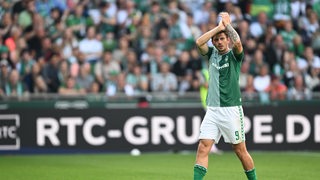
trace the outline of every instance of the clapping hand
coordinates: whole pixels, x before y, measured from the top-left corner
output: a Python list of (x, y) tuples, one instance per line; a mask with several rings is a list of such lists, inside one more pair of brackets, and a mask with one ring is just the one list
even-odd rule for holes
[(219, 25), (222, 21), (222, 23), (224, 26), (225, 27), (230, 24), (231, 24), (231, 20), (229, 14), (226, 12), (222, 12), (218, 15), (221, 17), (221, 22), (220, 20)]

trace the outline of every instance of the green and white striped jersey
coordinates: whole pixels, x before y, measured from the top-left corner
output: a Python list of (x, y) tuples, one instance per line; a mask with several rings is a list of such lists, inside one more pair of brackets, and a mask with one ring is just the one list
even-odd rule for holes
[(239, 77), (241, 65), (242, 61), (244, 57), (244, 53), (243, 52), (237, 55), (231, 50), (224, 54), (219, 54), (217, 49), (214, 47), (209, 47), (209, 52), (205, 55), (208, 57), (209, 73), (210, 77), (209, 78), (209, 85), (207, 97), (206, 102), (207, 100), (207, 106), (212, 107), (225, 107), (242, 105), (241, 98), (241, 94), (239, 84)]

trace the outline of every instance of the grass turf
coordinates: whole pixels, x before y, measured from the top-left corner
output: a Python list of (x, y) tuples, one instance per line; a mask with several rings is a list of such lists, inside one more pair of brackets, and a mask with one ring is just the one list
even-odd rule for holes
[[(144, 153), (140, 156), (134, 157), (127, 154), (84, 154), (62, 155), (0, 155), (0, 179), (9, 180), (38, 180), (42, 179), (51, 180), (103, 180), (185, 180), (192, 179), (195, 153), (185, 154), (159, 153)], [(320, 178), (320, 152), (250, 152), (255, 161), (259, 180), (312, 180)], [(232, 152), (226, 152), (221, 155), (210, 155), (209, 164), (209, 169), (205, 179), (226, 180), (242, 180), (246, 179), (240, 163), (236, 157)]]

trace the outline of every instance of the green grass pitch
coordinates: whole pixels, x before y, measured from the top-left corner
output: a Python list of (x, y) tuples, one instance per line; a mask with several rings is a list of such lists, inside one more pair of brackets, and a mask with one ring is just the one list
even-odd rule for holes
[[(193, 178), (193, 168), (195, 156), (194, 152), (187, 154), (159, 153), (144, 153), (140, 156), (133, 157), (128, 154), (84, 154), (62, 155), (0, 155), (0, 179), (7, 180), (105, 180), (188, 180)], [(255, 161), (259, 180), (311, 180), (320, 179), (320, 152), (250, 152)], [(236, 157), (232, 152), (226, 152), (221, 155), (210, 154), (209, 170), (205, 178), (207, 180), (246, 180), (240, 163)]]

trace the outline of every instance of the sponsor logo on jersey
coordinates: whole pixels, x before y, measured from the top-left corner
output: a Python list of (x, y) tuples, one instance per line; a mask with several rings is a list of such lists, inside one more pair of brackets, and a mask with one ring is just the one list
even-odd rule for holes
[(217, 69), (219, 70), (225, 68), (229, 67), (229, 63), (226, 63), (221, 66), (218, 65), (214, 63), (212, 63), (212, 67), (213, 66)]

